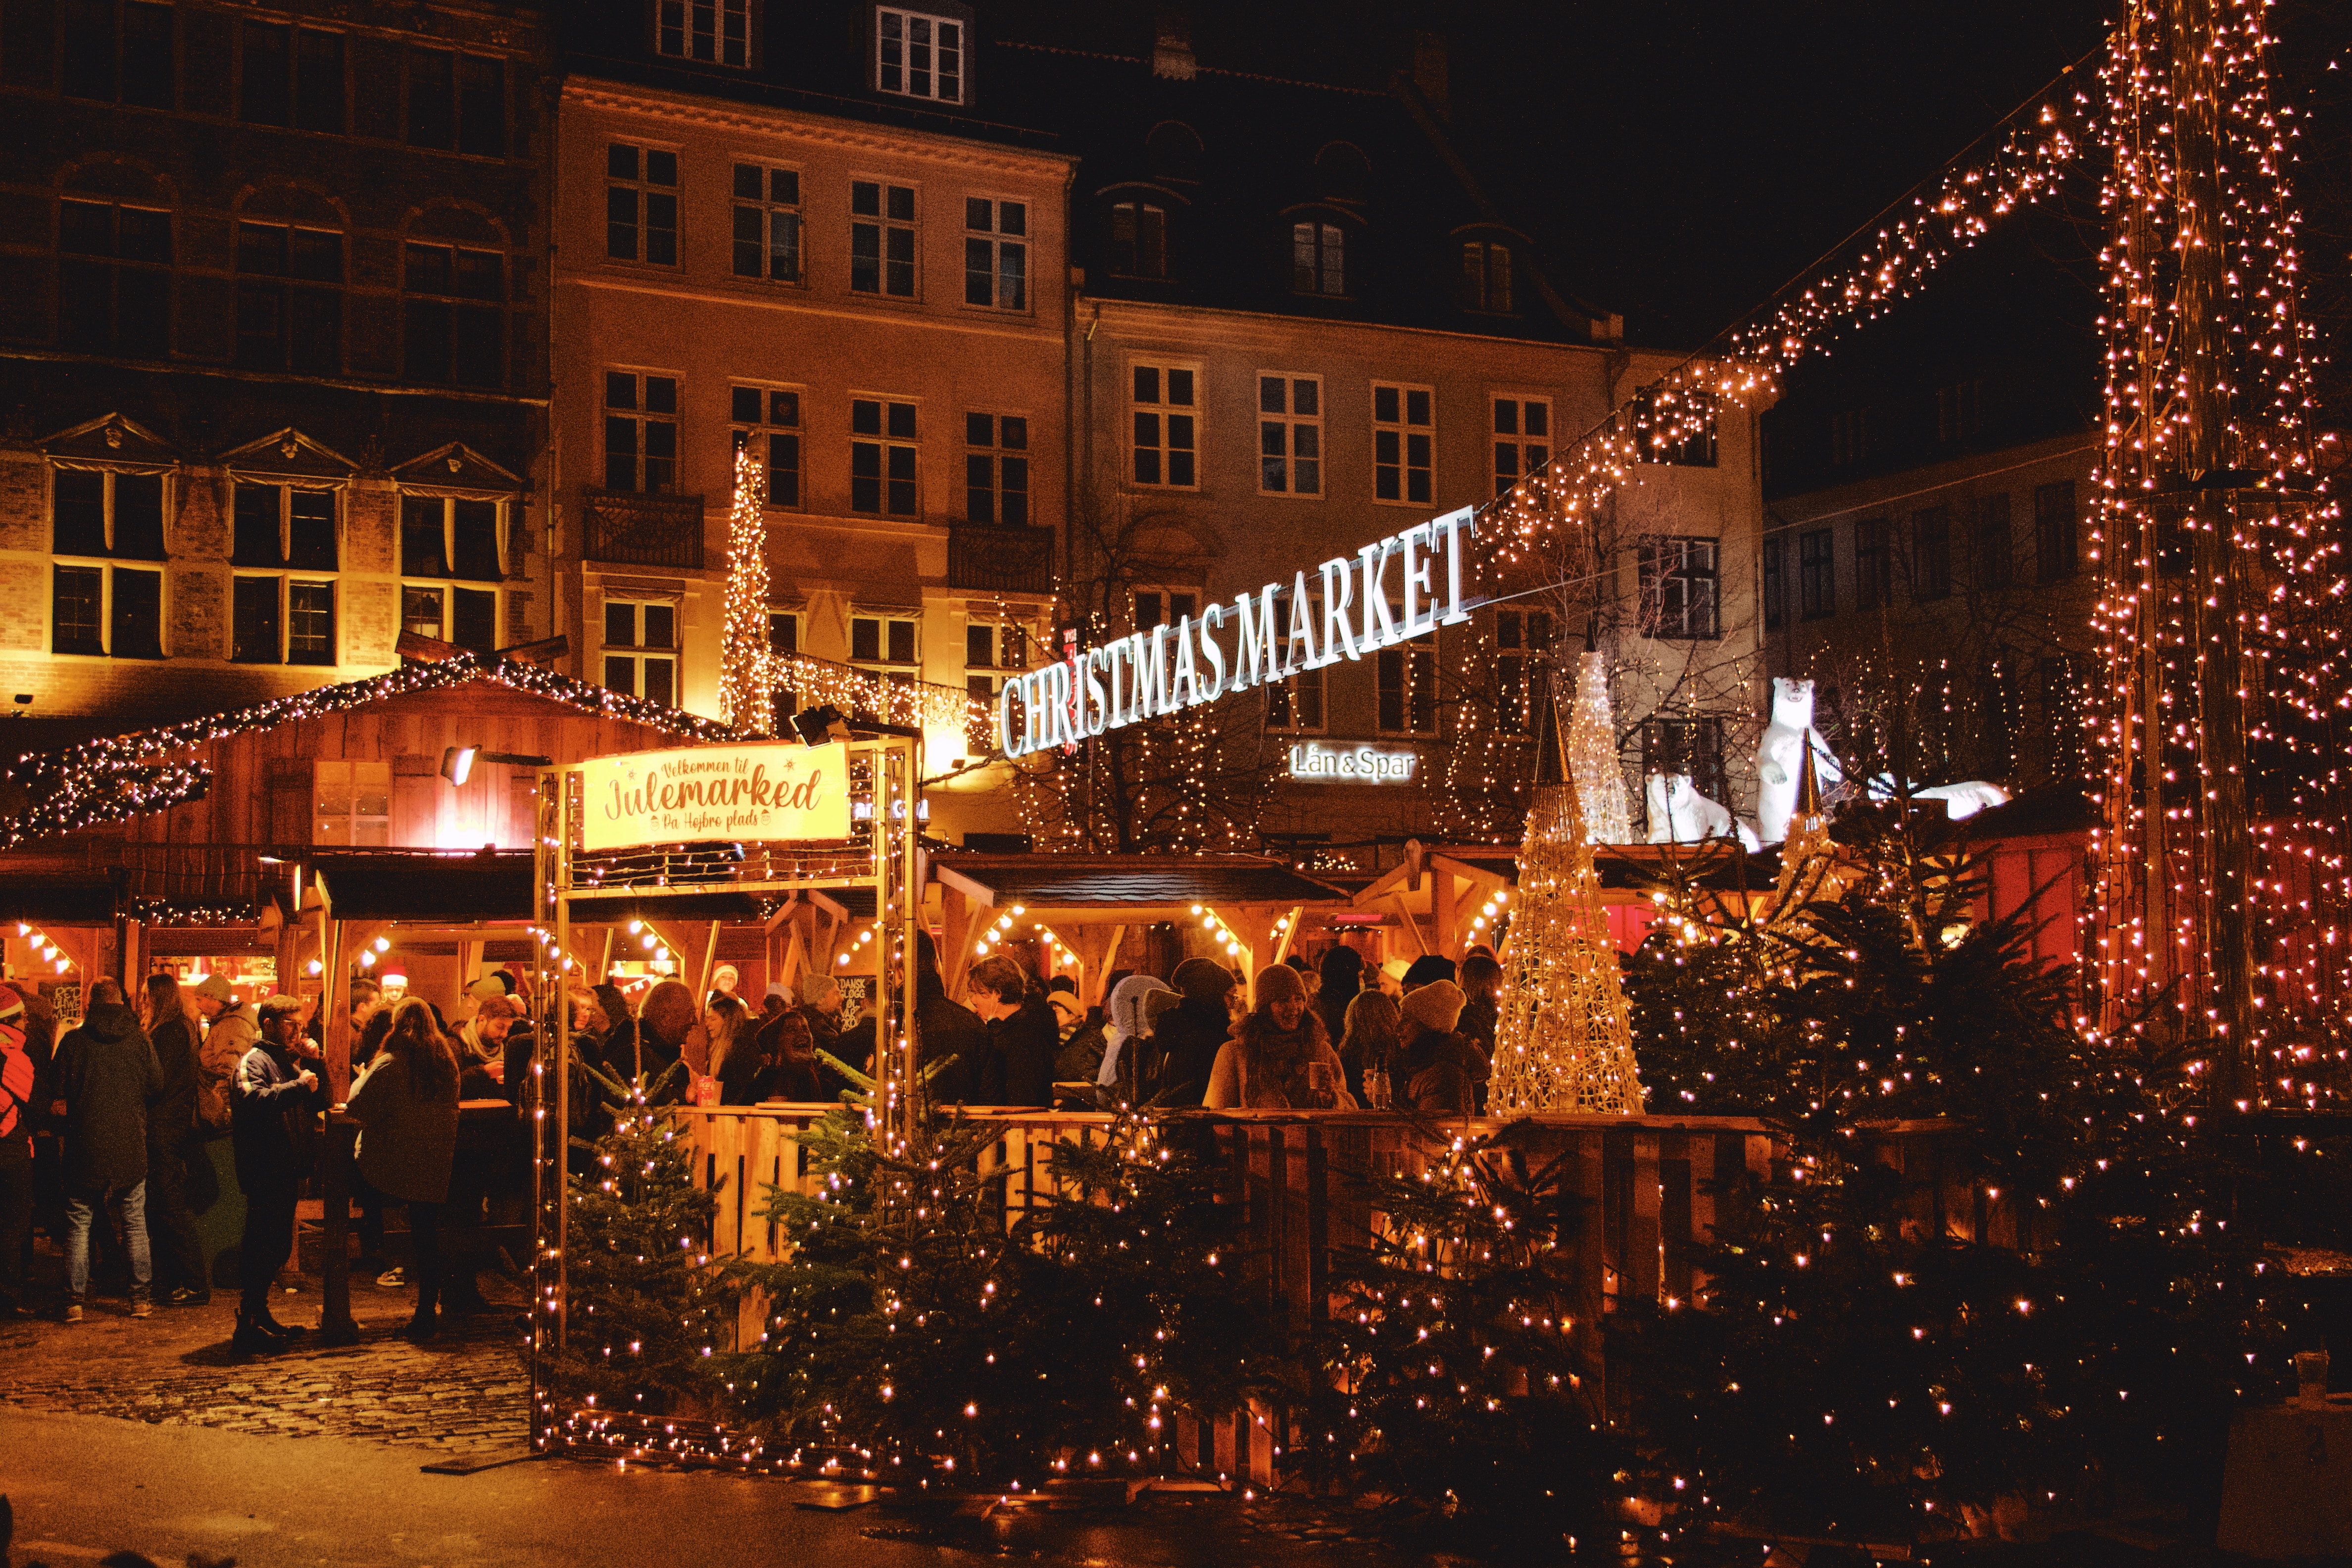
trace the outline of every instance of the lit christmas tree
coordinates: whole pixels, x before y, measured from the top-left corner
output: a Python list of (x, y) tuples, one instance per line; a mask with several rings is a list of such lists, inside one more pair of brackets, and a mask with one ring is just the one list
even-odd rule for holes
[(1588, 635), (1588, 647), (1577, 658), (1577, 689), (1565, 741), (1569, 770), (1583, 807), (1587, 841), (1603, 846), (1633, 843), (1630, 807), (1619, 751), (1608, 655), (1596, 649)]
[(1625, 1001), (1620, 983), (1616, 952), (1599, 898), (1599, 878), (1573, 781), (1538, 786), (1519, 857), (1519, 886), (1502, 963), (1505, 972), (1488, 1104), (1498, 1115), (1543, 1110), (1632, 1115), (1643, 1105)]
[(749, 442), (736, 450), (733, 501), (729, 526), (729, 571), (726, 592), (719, 692), (721, 716), (741, 734), (758, 737), (774, 733), (773, 691), (781, 671), (771, 644), (768, 620), (770, 579), (765, 556), (765, 478)]

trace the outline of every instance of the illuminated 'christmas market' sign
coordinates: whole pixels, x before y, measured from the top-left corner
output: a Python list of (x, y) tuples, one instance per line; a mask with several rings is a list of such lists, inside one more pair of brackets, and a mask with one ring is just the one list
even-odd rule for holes
[[(1220, 604), (1088, 649), (1007, 681), (998, 703), (999, 744), (1008, 757), (1082, 742), (1110, 731), (1403, 643), (1470, 618), (1464, 599), (1464, 544), (1473, 532), (1474, 509), (1463, 508), (1325, 562), (1313, 574), (1301, 570), (1287, 588), (1276, 582), (1236, 595), (1230, 607)], [(1401, 595), (1401, 609), (1391, 608), (1391, 583)]]

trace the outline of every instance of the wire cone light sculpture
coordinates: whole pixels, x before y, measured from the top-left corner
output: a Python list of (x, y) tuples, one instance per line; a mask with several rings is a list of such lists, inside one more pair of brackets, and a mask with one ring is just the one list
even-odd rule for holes
[(1519, 883), (1507, 949), (1489, 1105), (1497, 1115), (1541, 1111), (1633, 1115), (1642, 1108), (1627, 1005), (1622, 989), (1615, 949), (1599, 898), (1599, 879), (1576, 784), (1572, 780), (1537, 786), (1519, 855)]
[(1822, 803), (1812, 747), (1809, 742), (1801, 748), (1796, 809), (1790, 819), (1788, 837), (1780, 850), (1781, 859), (1772, 918), (1780, 920), (1809, 901), (1835, 900), (1850, 879), (1837, 863), (1838, 847), (1829, 834), (1829, 814)]
[(1573, 780), (1584, 806), (1583, 818), (1587, 843), (1614, 845), (1633, 842), (1630, 805), (1619, 755), (1615, 719), (1610, 682), (1609, 655), (1589, 647), (1577, 658), (1578, 686), (1566, 736), (1569, 776)]

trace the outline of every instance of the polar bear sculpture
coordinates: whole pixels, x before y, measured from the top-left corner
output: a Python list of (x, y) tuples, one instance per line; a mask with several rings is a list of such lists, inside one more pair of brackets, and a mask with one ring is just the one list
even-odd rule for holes
[[(1943, 785), (1913, 787), (1907, 792), (1914, 801), (1942, 801), (1949, 819), (1957, 822), (1976, 815), (1979, 811), (2007, 805), (2011, 797), (2000, 785), (1982, 781), (1969, 781)], [(1892, 799), (1895, 793), (1893, 775), (1882, 773), (1870, 779), (1869, 793), (1874, 801)]]
[(1756, 828), (1764, 844), (1785, 842), (1795, 807), (1803, 748), (1809, 742), (1813, 752), (1817, 785), (1825, 792), (1843, 779), (1842, 771), (1832, 752), (1812, 725), (1814, 692), (1812, 680), (1773, 678), (1772, 714), (1758, 747), (1759, 795)]
[(1650, 774), (1644, 783), (1649, 826), (1648, 843), (1697, 843), (1712, 837), (1736, 837), (1751, 852), (1760, 847), (1756, 833), (1721, 805), (1697, 793), (1690, 774)]

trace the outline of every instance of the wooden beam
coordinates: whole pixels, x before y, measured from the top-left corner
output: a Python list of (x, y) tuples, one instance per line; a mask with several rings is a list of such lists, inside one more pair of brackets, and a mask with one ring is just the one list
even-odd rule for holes
[(1280, 922), (1279, 939), (1276, 943), (1273, 962), (1286, 963), (1299, 933), (1303, 906), (1291, 906)]
[(1454, 941), (1455, 878), (1453, 870), (1442, 864), (1431, 868), (1433, 886), (1432, 900), (1432, 931), (1438, 943), (1441, 955), (1450, 959), (1458, 958), (1458, 947)]
[(1079, 994), (1082, 1004), (1088, 1006), (1101, 1005), (1107, 1001), (1104, 982), (1114, 963), (1127, 927), (1091, 925), (1077, 927), (1063, 938), (1066, 945), (1080, 959)]
[(941, 928), (939, 947), (940, 967), (947, 995), (953, 997), (961, 994), (972, 960), (973, 932), (979, 907), (966, 891), (963, 879), (949, 877), (943, 870), (938, 880), (941, 900)]

